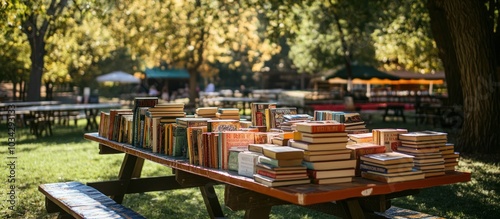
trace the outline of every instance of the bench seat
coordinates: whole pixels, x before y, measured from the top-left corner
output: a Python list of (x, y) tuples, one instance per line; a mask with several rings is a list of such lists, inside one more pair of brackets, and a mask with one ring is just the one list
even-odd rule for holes
[(63, 182), (59, 183), (41, 184), (38, 190), (46, 196), (46, 208), (49, 213), (59, 212), (61, 217), (66, 217), (69, 215), (75, 218), (115, 218), (142, 219), (144, 217), (130, 209), (119, 204), (107, 196), (103, 194), (94, 188), (83, 184), (79, 182)]

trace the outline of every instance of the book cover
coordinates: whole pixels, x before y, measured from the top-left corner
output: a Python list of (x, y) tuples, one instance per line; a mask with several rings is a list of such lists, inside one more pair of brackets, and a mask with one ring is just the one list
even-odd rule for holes
[(301, 132), (312, 133), (318, 133), (337, 132), (344, 132), (345, 130), (345, 125), (340, 123), (314, 123), (312, 122), (306, 123), (302, 122), (304, 123), (296, 123), (296, 130)]
[(386, 152), (384, 153), (368, 154), (360, 156), (360, 160), (375, 163), (387, 165), (385, 164), (409, 163), (413, 162), (413, 156), (401, 153), (395, 152)]
[(446, 140), (447, 138), (447, 133), (434, 131), (420, 131), (416, 132), (412, 132), (398, 135), (400, 140), (415, 141), (419, 141), (438, 140)]
[(221, 156), (219, 157), (222, 165), (222, 169), (227, 169), (228, 159), (229, 149), (233, 147), (237, 147), (239, 146), (244, 147), (248, 147), (248, 145), (254, 143), (254, 132), (232, 131), (228, 131), (224, 132), (220, 132), (221, 151)]
[[(410, 171), (413, 169), (413, 165), (404, 167), (393, 168), (389, 168), (381, 166), (372, 165), (365, 163), (361, 163), (359, 167), (361, 171), (368, 171), (384, 173), (390, 173), (405, 172)], [(358, 173), (361, 174), (361, 173), (362, 172)]]
[(298, 149), (296, 148), (285, 146), (274, 146), (268, 147), (270, 146), (265, 146), (261, 149), (263, 150), (262, 154), (266, 156), (271, 158), (280, 160), (285, 159), (283, 160), (290, 159), (302, 159), (304, 155), (303, 150)]
[(295, 107), (282, 107), (278, 108), (270, 108), (269, 110), (269, 114), (270, 128), (280, 128), (282, 123), (285, 121), (284, 116), (285, 115), (296, 115), (297, 113), (297, 108)]
[(230, 171), (234, 171), (238, 172), (239, 159), (238, 157), (239, 153), (247, 151), (247, 147), (233, 147), (229, 149), (228, 162), (228, 170)]
[(338, 161), (332, 161), (312, 162), (304, 161), (301, 163), (309, 169), (318, 170), (327, 170), (342, 169), (346, 169), (350, 168), (354, 169), (356, 164), (356, 160), (340, 160)]
[(208, 132), (217, 132), (234, 131), (238, 131), (240, 128), (240, 124), (238, 120), (211, 120), (213, 119), (207, 121)]
[(267, 103), (257, 102), (255, 103), (251, 103), (251, 117), (252, 125), (255, 126), (266, 126), (265, 109), (276, 108), (276, 103)]
[(305, 170), (299, 173), (286, 173), (288, 174), (282, 173), (278, 173), (262, 169), (258, 169), (256, 172), (257, 174), (271, 178), (279, 180), (286, 180), (303, 179), (308, 178), (307, 172)]
[(371, 154), (382, 153), (386, 152), (386, 148), (385, 146), (371, 143), (360, 143), (356, 144), (351, 144), (346, 146), (347, 148), (351, 150), (351, 152), (352, 158), (356, 160), (356, 176), (360, 176), (360, 158), (362, 155)]
[(256, 172), (256, 166), (258, 157), (261, 154), (257, 153), (248, 151), (244, 151), (239, 153), (238, 152), (237, 170), (238, 174), (243, 176), (252, 177)]

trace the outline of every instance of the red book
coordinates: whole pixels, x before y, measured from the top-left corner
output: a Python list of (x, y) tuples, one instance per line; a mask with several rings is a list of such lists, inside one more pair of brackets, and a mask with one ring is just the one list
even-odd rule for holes
[(345, 130), (345, 125), (340, 123), (314, 123), (310, 122), (312, 123), (296, 123), (296, 130), (301, 132), (312, 133), (319, 133), (338, 132), (344, 132)]

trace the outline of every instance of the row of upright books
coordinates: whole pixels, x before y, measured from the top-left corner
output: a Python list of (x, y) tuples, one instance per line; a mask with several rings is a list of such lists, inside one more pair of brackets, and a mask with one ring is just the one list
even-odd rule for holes
[[(444, 174), (448, 170), (454, 170), (458, 162), (458, 153), (454, 152), (453, 145), (447, 142), (446, 133), (432, 132), (409, 132), (405, 129), (374, 129), (369, 132), (359, 114), (329, 111), (315, 111), (314, 116), (298, 114), (295, 108), (278, 108), (272, 103), (252, 103), (252, 121), (239, 120), (239, 108), (202, 107), (197, 109), (195, 115), (187, 115), (184, 111), (184, 103), (159, 103), (157, 98), (137, 98), (133, 109), (113, 109), (108, 113), (102, 112), (99, 135), (108, 139), (129, 144), (138, 147), (149, 149), (154, 152), (185, 159), (191, 164), (211, 168), (234, 171), (269, 186), (278, 186), (307, 183), (325, 184), (330, 183), (347, 183), (352, 181), (354, 175), (385, 182), (392, 182), (415, 179), (421, 176), (430, 177)], [(373, 161), (371, 156), (393, 160), (398, 163), (382, 163)], [(405, 159), (397, 160), (395, 154)], [(433, 139), (427, 139), (432, 134)]]

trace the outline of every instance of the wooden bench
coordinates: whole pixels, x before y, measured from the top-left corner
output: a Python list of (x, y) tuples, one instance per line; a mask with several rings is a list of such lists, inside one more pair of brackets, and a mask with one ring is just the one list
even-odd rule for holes
[(145, 218), (132, 210), (117, 203), (113, 200), (92, 187), (83, 184), (79, 182), (63, 182), (61, 183), (57, 183), (43, 184), (38, 187), (40, 192), (44, 193), (46, 208), (48, 213), (54, 213), (59, 212), (59, 218), (116, 218), (139, 219)]

